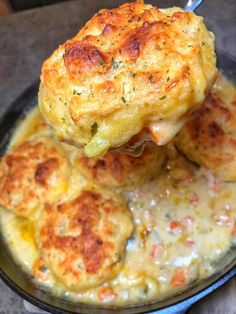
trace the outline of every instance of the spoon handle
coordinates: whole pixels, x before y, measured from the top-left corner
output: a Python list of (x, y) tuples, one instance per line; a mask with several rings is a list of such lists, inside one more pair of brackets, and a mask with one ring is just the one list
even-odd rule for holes
[(185, 5), (184, 9), (188, 11), (194, 11), (202, 4), (204, 0), (188, 0), (187, 4)]

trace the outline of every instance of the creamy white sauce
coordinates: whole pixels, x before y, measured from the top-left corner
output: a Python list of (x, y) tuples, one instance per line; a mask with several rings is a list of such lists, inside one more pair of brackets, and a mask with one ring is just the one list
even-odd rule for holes
[[(231, 234), (235, 224), (236, 210), (236, 183), (221, 183), (219, 192), (211, 194), (211, 188), (203, 171), (175, 153), (175, 157), (169, 160), (158, 178), (134, 189), (123, 193), (128, 200), (135, 225), (135, 232), (127, 244), (124, 265), (117, 277), (101, 286), (107, 288), (111, 292), (101, 298), (100, 287), (94, 288), (78, 294), (66, 290), (61, 283), (56, 280), (48, 268), (44, 270), (44, 278), (37, 281), (43, 288), (50, 290), (54, 294), (78, 302), (119, 304), (136, 303), (160, 299), (181, 290), (195, 280), (207, 277), (217, 270), (217, 261), (226, 254), (234, 240)], [(0, 209), (0, 216), (1, 231), (12, 254), (17, 263), (28, 273), (32, 274), (33, 266), (39, 257), (39, 252), (35, 238), (34, 222), (19, 218), (6, 210)], [(37, 127), (40, 123), (40, 116), (36, 108), (18, 129), (13, 137), (11, 145), (16, 145), (32, 135), (27, 125), (33, 129), (33, 133), (51, 134), (48, 128)], [(72, 171), (70, 195), (64, 198), (73, 198), (86, 182), (76, 171)], [(184, 283), (173, 280), (175, 272), (181, 270), (185, 275)], [(75, 156), (74, 150), (66, 146), (72, 162)]]

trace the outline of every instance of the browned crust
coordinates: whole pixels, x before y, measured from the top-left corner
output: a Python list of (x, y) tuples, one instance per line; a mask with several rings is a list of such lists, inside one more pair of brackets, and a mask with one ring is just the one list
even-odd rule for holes
[(66, 44), (65, 51), (63, 56), (65, 65), (69, 72), (73, 75), (77, 75), (83, 72), (90, 73), (97, 72), (101, 72), (103, 66), (107, 63), (110, 58), (105, 53), (100, 51), (100, 49), (93, 45), (86, 42), (80, 41), (82, 42), (74, 42), (70, 44)]
[[(48, 266), (59, 280), (70, 289), (78, 291), (90, 287), (96, 286), (108, 279), (114, 277), (119, 269), (124, 252), (125, 243), (132, 231), (133, 226), (130, 214), (123, 200), (115, 194), (111, 196), (107, 191), (102, 192), (84, 189), (77, 198), (62, 204), (46, 205), (43, 211), (39, 228), (38, 237), (39, 244), (44, 258)], [(120, 223), (125, 225), (120, 226)]]
[(224, 180), (231, 181), (236, 179), (236, 173), (235, 168), (236, 162), (235, 158), (236, 138), (235, 126), (236, 122), (235, 116), (236, 110), (236, 97), (233, 98), (231, 102), (221, 98), (217, 90), (214, 90), (201, 109), (194, 112), (184, 128), (178, 136), (176, 141), (178, 148), (192, 160), (205, 167), (210, 170)]
[[(111, 11), (107, 10), (103, 10), (94, 16), (92, 20), (88, 22), (84, 29), (80, 32), (82, 36), (90, 26), (102, 30), (99, 35), (86, 35), (83, 37), (78, 35), (73, 39), (65, 43), (65, 51), (63, 55), (64, 64), (71, 76), (81, 75), (86, 77), (95, 73), (99, 74), (104, 73), (112, 68), (113, 62), (117, 57), (130, 63), (135, 63), (138, 58), (144, 56), (146, 46), (153, 46), (153, 49), (166, 49), (175, 51), (172, 42), (172, 38), (179, 35), (178, 31), (173, 29), (172, 24), (180, 21), (184, 24), (191, 20), (191, 16), (189, 12), (176, 12), (169, 18), (154, 7), (149, 10), (143, 10), (143, 4), (129, 3)], [(110, 49), (104, 48), (106, 41), (111, 41), (111, 45)], [(199, 48), (195, 47), (194, 54), (199, 53)], [(174, 84), (168, 84), (169, 90)], [(119, 36), (119, 42), (116, 41)], [(178, 79), (175, 79), (175, 85)], [(181, 76), (179, 80), (183, 79)]]
[[(66, 252), (66, 256), (64, 260), (61, 264), (61, 267), (66, 267), (73, 264), (73, 259), (77, 259), (77, 255), (81, 256), (86, 266), (86, 271), (89, 273), (96, 273), (103, 263), (113, 246), (110, 242), (105, 240), (112, 230), (112, 227), (108, 222), (105, 230), (103, 230), (103, 240), (101, 236), (96, 234), (95, 230), (101, 216), (101, 210), (105, 213), (116, 210), (115, 204), (110, 200), (103, 201), (99, 194), (89, 191), (83, 191), (81, 195), (71, 202), (55, 207), (51, 205), (46, 205), (45, 210), (48, 214), (46, 226), (41, 230), (42, 247), (46, 249), (53, 248)], [(80, 234), (77, 236), (61, 236), (55, 233), (55, 215), (68, 215), (70, 218), (70, 222), (68, 228), (71, 230), (80, 230)], [(77, 271), (75, 276), (79, 276), (79, 271)]]
[[(219, 96), (217, 93), (213, 93), (203, 107), (194, 113), (187, 125), (188, 130), (192, 139), (197, 142), (195, 144), (204, 145), (207, 147), (215, 147), (215, 145), (223, 147), (227, 144), (234, 145), (236, 144), (236, 139), (231, 137), (227, 129), (228, 129), (227, 125), (230, 126), (235, 119), (233, 111), (229, 108)], [(234, 102), (232, 102), (232, 109), (234, 109)]]
[(60, 164), (59, 166), (59, 162), (57, 158), (50, 158), (45, 161), (41, 163), (38, 164), (35, 171), (35, 181), (38, 183), (47, 187), (52, 173), (58, 171)]
[[(78, 161), (79, 169), (89, 179), (98, 184), (113, 187), (111, 186), (123, 187), (136, 184), (143, 182), (143, 176), (148, 180), (156, 175), (163, 163), (165, 158), (165, 149), (156, 147), (154, 144), (146, 144), (144, 151), (141, 156), (137, 157), (117, 151), (110, 151), (101, 157), (95, 158), (89, 158), (82, 153)], [(136, 177), (136, 180), (133, 178)]]
[(1, 206), (13, 211), (17, 214), (24, 216), (28, 215), (38, 206), (50, 197), (50, 188), (51, 190), (50, 180), (52, 176), (60, 171), (60, 167), (65, 163), (64, 156), (59, 148), (46, 138), (42, 138), (37, 140), (27, 141), (15, 148), (9, 153), (4, 156), (0, 164), (0, 187), (1, 191), (0, 198), (0, 202)]

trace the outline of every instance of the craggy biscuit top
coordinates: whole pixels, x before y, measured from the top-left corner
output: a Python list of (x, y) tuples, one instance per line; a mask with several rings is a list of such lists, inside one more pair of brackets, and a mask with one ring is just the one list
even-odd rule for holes
[(115, 187), (126, 187), (137, 186), (155, 177), (160, 171), (166, 156), (166, 151), (165, 147), (159, 147), (152, 143), (147, 143), (142, 154), (138, 157), (135, 157), (129, 154), (122, 153), (122, 152), (113, 150), (108, 152), (103, 156), (95, 158), (89, 158), (81, 151), (78, 158), (78, 169), (87, 179), (97, 184), (108, 188)]
[(232, 181), (236, 180), (236, 136), (235, 132), (236, 118), (236, 95), (235, 88), (230, 82), (226, 81), (223, 77), (219, 76), (210, 97), (205, 103), (202, 108), (195, 112), (193, 114), (188, 122), (177, 137), (176, 140), (177, 147), (191, 159), (220, 177), (222, 179), (228, 181)]
[(39, 241), (42, 252), (48, 266), (59, 280), (70, 290), (79, 290), (98, 285), (106, 280), (115, 276), (120, 268), (123, 256), (125, 244), (133, 229), (133, 225), (130, 214), (123, 200), (118, 196), (114, 194), (110, 195), (108, 191), (102, 191), (83, 190), (76, 199), (60, 205), (46, 205), (42, 213), (39, 230)]
[[(159, 10), (155, 7), (139, 2), (125, 4), (116, 9), (99, 11), (80, 31), (77, 35), (59, 47), (43, 65), (41, 76), (41, 85), (39, 93), (39, 101), (41, 110), (54, 128), (59, 139), (68, 141), (77, 145), (86, 145), (85, 152), (88, 156), (95, 156), (103, 153), (111, 147), (117, 147), (126, 143), (133, 135), (138, 133), (146, 126), (150, 127), (153, 133), (158, 133), (155, 137), (157, 144), (164, 144), (178, 131), (180, 120), (185, 117), (187, 113), (203, 102), (212, 85), (216, 74), (214, 47), (214, 36), (207, 31), (202, 19), (191, 12), (185, 12), (181, 9), (177, 8)], [(174, 129), (166, 131), (165, 123)], [(161, 127), (157, 127), (154, 123), (161, 123)]]
[(22, 216), (28, 216), (37, 208), (46, 202), (55, 201), (66, 189), (68, 176), (70, 172), (69, 165), (63, 152), (58, 146), (49, 139), (45, 137), (41, 137), (26, 141), (20, 145), (12, 148), (12, 150), (3, 157), (0, 164), (0, 205)]

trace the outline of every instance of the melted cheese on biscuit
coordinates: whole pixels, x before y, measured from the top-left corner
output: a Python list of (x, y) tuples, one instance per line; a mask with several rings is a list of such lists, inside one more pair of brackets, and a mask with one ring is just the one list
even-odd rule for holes
[(116, 9), (100, 11), (85, 25), (75, 37), (67, 41), (56, 50), (49, 59), (44, 62), (41, 74), (41, 84), (39, 92), (39, 101), (40, 109), (45, 117), (54, 129), (59, 140), (65, 141), (77, 146), (84, 146), (86, 155), (92, 157), (103, 154), (110, 148), (119, 147), (125, 144), (136, 134), (140, 132), (151, 123), (169, 124), (169, 128), (165, 135), (160, 131), (161, 143), (167, 143), (179, 129), (179, 120), (187, 115), (204, 101), (212, 87), (216, 74), (214, 46), (214, 36), (206, 28), (202, 19), (191, 12), (185, 12), (179, 8), (157, 10), (157, 8), (139, 1), (125, 4)]

